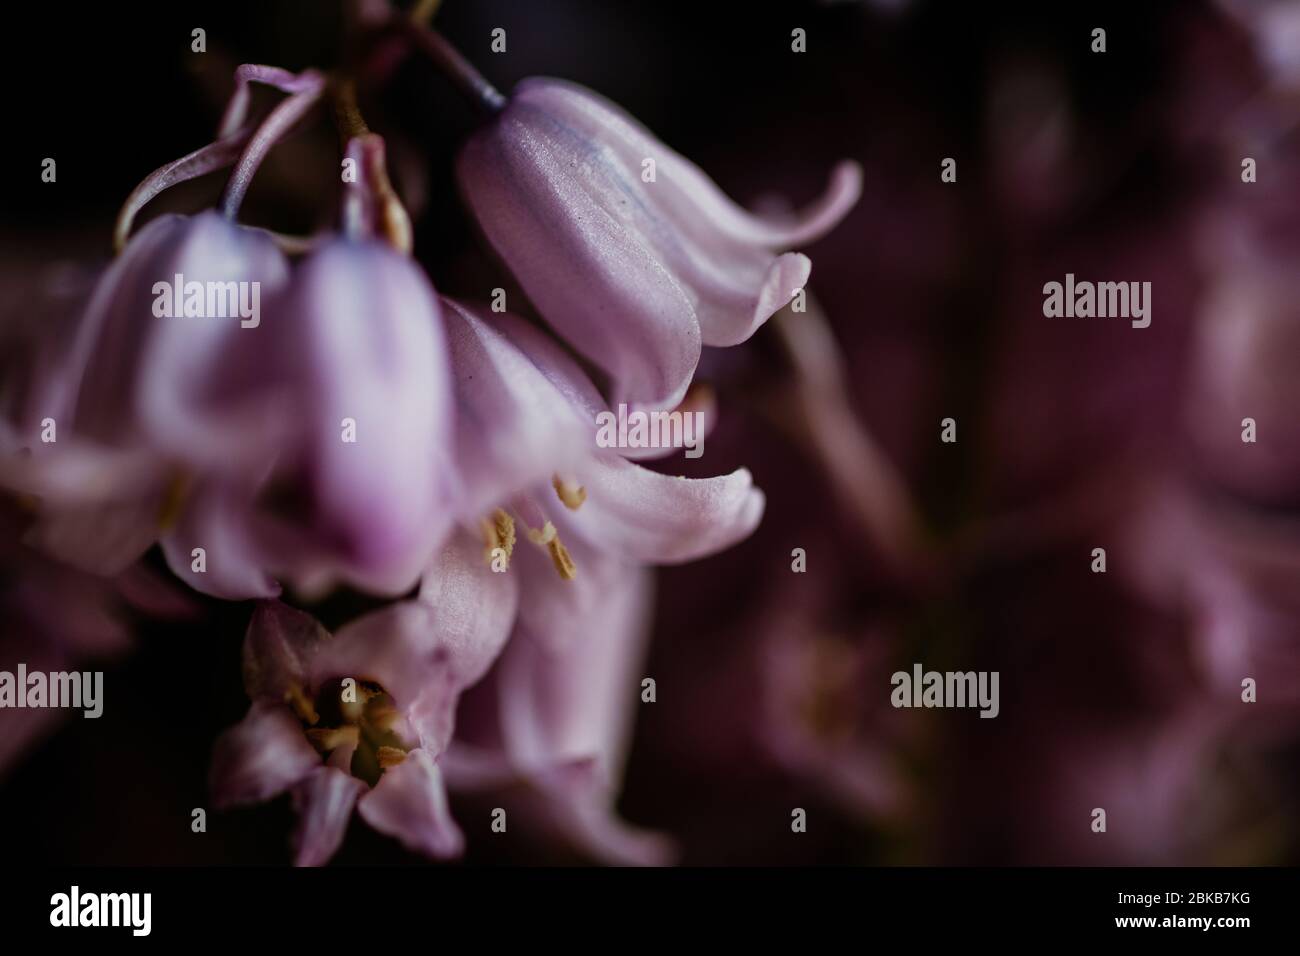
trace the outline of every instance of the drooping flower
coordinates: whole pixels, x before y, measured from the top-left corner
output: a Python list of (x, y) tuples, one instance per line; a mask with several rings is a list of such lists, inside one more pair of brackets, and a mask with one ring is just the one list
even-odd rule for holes
[[(28, 457), (5, 456), (4, 485), (40, 503), (31, 541), (96, 572), (116, 573), (158, 541), (173, 571), (201, 592), (232, 599), (274, 596), (282, 579), (313, 590), (341, 581), (388, 596), (409, 591), (446, 533), (453, 484), (445, 450), (450, 438), (450, 385), (438, 302), (426, 276), (402, 252), (378, 240), (398, 231), (401, 208), (387, 187), (382, 139), (368, 133), (349, 142), (349, 154), (364, 175), (344, 191), (346, 237), (323, 240), (294, 268), (269, 233), (237, 224), (234, 214), (260, 159), (320, 95), (321, 79), (263, 67), (241, 67), (221, 140), (148, 176), (127, 202), (118, 233), (123, 238), (136, 211), (163, 187), (232, 162), (237, 165), (218, 211), (159, 217), (134, 236), (98, 286), (53, 385), (41, 393), (63, 440), (56, 444), (5, 440), (6, 451), (30, 450)], [(253, 78), (292, 92), (251, 132), (239, 132)]]
[(375, 240), (338, 239), (323, 246), (297, 267), (282, 305), (270, 318), (277, 384), (289, 390), (296, 429), (277, 458), (275, 481), (280, 481), (284, 508), (267, 508), (258, 520), (268, 564), (308, 587), (340, 579), (378, 594), (401, 594), (412, 586), (449, 527), (454, 489), (449, 450), (452, 434), (450, 373), (439, 305), (427, 278), (406, 256)]
[(176, 493), (192, 476), (202, 474), (228, 480), (265, 466), (281, 440), (285, 425), (283, 397), (273, 393), (266, 370), (265, 327), (242, 327), (238, 314), (223, 319), (171, 314), (178, 294), (183, 304), (190, 285), (196, 312), (208, 309), (207, 288), (220, 288), (223, 304), (228, 283), (272, 297), (288, 280), (288, 263), (268, 237), (210, 212), (194, 217), (165, 215), (147, 225), (105, 273), (91, 298), (65, 356), (41, 392), (42, 418), (51, 421), (53, 442), (36, 433), (21, 436), (22, 445), (5, 456), (5, 486), (39, 502), (33, 541), (58, 557), (94, 571), (114, 575), (157, 540), (174, 517)]
[[(718, 552), (751, 534), (761, 518), (765, 500), (745, 468), (713, 478), (691, 479), (662, 474), (627, 460), (619, 450), (597, 447), (597, 415), (606, 410), (605, 402), (577, 363), (543, 333), (512, 314), (487, 316), (449, 299), (444, 302), (456, 392), (458, 428), (457, 451), (465, 494), (460, 505), (463, 519), (474, 523), (485, 518), (490, 548), (500, 545), (511, 559), (517, 518), (542, 551), (524, 548), (522, 619), (544, 633), (563, 630), (565, 617), (582, 615), (579, 609), (598, 599), (598, 586), (583, 578), (583, 556), (593, 563), (610, 560), (633, 564), (676, 564)], [(547, 615), (555, 616), (553, 626), (540, 626)]]
[(648, 635), (651, 583), (647, 570), (614, 560), (584, 570), (600, 580), (599, 595), (580, 612), (563, 617), (564, 645), (522, 620), (489, 678), (468, 694), (460, 715), (456, 739), (443, 760), (452, 790), (501, 792), (510, 814), (523, 817), (531, 830), (556, 838), (597, 860), (614, 864), (655, 865), (669, 863), (676, 852), (667, 837), (623, 823), (615, 811), (635, 713), (641, 701), (642, 664)]
[[(639, 690), (634, 668), (642, 656), (651, 612), (646, 565), (687, 562), (723, 550), (751, 533), (761, 517), (765, 500), (746, 469), (712, 478), (688, 479), (659, 473), (628, 460), (620, 449), (599, 447), (597, 421), (607, 404), (575, 360), (539, 329), (511, 314), (492, 314), (444, 299), (457, 402), (457, 457), (463, 478), (462, 521), (481, 519), (486, 547), (482, 560), (518, 579), (519, 609), (513, 637), (447, 761), (458, 785), (470, 791), (525, 785), (529, 797), (516, 810), (593, 856), (614, 862), (659, 863), (669, 859), (665, 839), (624, 825), (613, 811)], [(515, 543), (526, 534), (535, 547)]]
[(329, 860), (340, 845), (353, 809), (376, 830), (399, 839), (407, 848), (438, 859), (459, 855), (464, 840), (450, 815), (438, 760), (451, 738), (457, 695), (482, 677), (501, 649), (515, 614), (516, 584), (509, 575), (496, 574), (480, 561), (477, 542), (464, 534), (448, 544), (430, 568), (419, 598), (392, 604), (349, 623), (332, 638), (312, 617), (274, 601), (260, 604), (250, 624), (244, 651), (244, 683), (253, 703), (247, 716), (216, 743), (210, 777), (215, 801), (222, 807), (261, 802), (290, 791), (300, 820), (293, 839), (296, 865), (319, 865)]
[(458, 176), (463, 193), (482, 231), (547, 321), (580, 352), (612, 375), (614, 403), (675, 407), (685, 395), (704, 346), (739, 345), (804, 286), (812, 267), (806, 255), (784, 251), (817, 239), (837, 223), (859, 197), (861, 173), (856, 164), (847, 161), (835, 169), (829, 190), (817, 203), (797, 216), (779, 219), (759, 218), (736, 205), (695, 165), (660, 142), (625, 112), (592, 92), (569, 82), (535, 77), (520, 84), (500, 114), (466, 143), (458, 157)]

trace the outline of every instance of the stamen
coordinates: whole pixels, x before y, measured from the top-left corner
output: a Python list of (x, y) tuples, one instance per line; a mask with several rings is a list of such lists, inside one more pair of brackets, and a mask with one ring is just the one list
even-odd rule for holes
[(440, 71), (452, 81), (471, 102), (489, 116), (497, 114), (505, 107), (507, 100), (468, 60), (439, 33), (425, 25), (396, 15), (393, 22), (396, 30), (411, 40), (420, 52), (427, 56)]
[(539, 546), (547, 548), (551, 556), (553, 564), (562, 579), (567, 580), (573, 580), (576, 576), (576, 567), (569, 553), (559, 537), (553, 523), (548, 520), (540, 530), (530, 528), (528, 532), (530, 539)]
[(376, 754), (379, 764), (382, 769), (387, 769), (401, 764), (406, 758), (407, 752), (400, 748), (389, 746), (381, 746), (376, 749)]
[(307, 737), (317, 749), (323, 752), (330, 752), (344, 745), (357, 745), (360, 739), (359, 728), (354, 725), (346, 725), (336, 728), (313, 728), (306, 731)]
[(367, 724), (379, 731), (385, 733), (390, 732), (401, 721), (401, 714), (389, 701), (369, 708), (366, 718)]
[(554, 565), (561, 578), (565, 580), (573, 580), (576, 576), (576, 567), (570, 555), (557, 535), (547, 544)]
[(285, 693), (284, 698), (286, 702), (295, 712), (299, 719), (313, 726), (319, 722), (319, 716), (316, 711), (311, 700), (306, 696), (301, 686), (296, 683), (289, 686)]
[(571, 511), (577, 511), (586, 500), (586, 491), (584, 487), (565, 480), (558, 474), (554, 474), (552, 480), (553, 486), (561, 502)]
[(526, 525), (529, 538), (535, 545), (546, 548), (560, 577), (565, 580), (573, 580), (576, 576), (576, 567), (569, 553), (563, 544), (553, 523), (546, 517), (545, 513), (531, 496), (523, 495), (515, 499), (513, 503), (517, 515)]
[(485, 561), (490, 563), (494, 557), (494, 552), (499, 548), (504, 552), (508, 566), (516, 540), (516, 530), (514, 520), (503, 510), (498, 508), (487, 518), (482, 519), (481, 526), (485, 543)]

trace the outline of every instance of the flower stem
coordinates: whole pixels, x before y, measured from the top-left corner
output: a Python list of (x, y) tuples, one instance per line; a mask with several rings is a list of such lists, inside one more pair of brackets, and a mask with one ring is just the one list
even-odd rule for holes
[(244, 148), (227, 183), (219, 204), (220, 212), (229, 218), (234, 218), (247, 192), (253, 176), (271, 148), (308, 112), (321, 96), (325, 88), (325, 79), (314, 71), (306, 71), (298, 77), (303, 87), (278, 104), (259, 125)]
[(439, 70), (450, 79), (471, 102), (488, 114), (495, 114), (505, 107), (506, 99), (448, 40), (435, 30), (406, 17), (396, 17), (393, 22), (396, 28), (414, 43), (419, 50), (430, 59)]
[(114, 232), (114, 251), (119, 253), (125, 245), (137, 213), (158, 194), (174, 185), (232, 165), (246, 146), (250, 135), (248, 131), (239, 131), (161, 167), (150, 174), (133, 190), (123, 205), (116, 222)]
[(257, 64), (242, 64), (234, 71), (235, 90), (227, 105), (218, 134), (219, 139), (229, 136), (244, 125), (251, 96), (251, 83), (265, 84), (289, 95), (310, 90), (319, 79), (309, 70), (299, 75), (281, 68)]

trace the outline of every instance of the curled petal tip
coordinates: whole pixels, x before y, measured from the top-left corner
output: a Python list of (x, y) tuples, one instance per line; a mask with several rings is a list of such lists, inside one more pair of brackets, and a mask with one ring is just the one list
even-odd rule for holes
[(861, 195), (863, 183), (863, 169), (856, 160), (843, 160), (834, 167), (826, 190), (819, 199), (798, 213), (781, 233), (777, 246), (789, 248), (816, 241), (840, 223), (858, 201)]
[(737, 312), (733, 318), (744, 318), (748, 321), (728, 322), (726, 313), (700, 313), (702, 344), (712, 347), (728, 347), (744, 343), (770, 318), (790, 301), (806, 285), (811, 273), (811, 261), (804, 254), (791, 252), (779, 255), (773, 260), (755, 297), (752, 312), (747, 316)]

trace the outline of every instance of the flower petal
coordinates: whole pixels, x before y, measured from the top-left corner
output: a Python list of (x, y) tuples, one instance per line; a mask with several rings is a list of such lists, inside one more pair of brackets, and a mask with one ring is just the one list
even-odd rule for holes
[(560, 766), (533, 780), (547, 798), (546, 810), (552, 817), (552, 825), (563, 832), (576, 847), (594, 859), (604, 863), (622, 866), (666, 866), (679, 854), (675, 842), (665, 834), (631, 825), (620, 819), (611, 808), (613, 800), (606, 787), (581, 764)]
[(681, 400), (700, 357), (700, 331), (690, 296), (638, 233), (638, 224), (621, 220), (613, 211), (636, 199), (619, 193), (619, 184), (603, 175), (591, 177), (591, 164), (601, 162), (594, 147), (537, 111), (521, 119), (508, 109), (501, 119), (470, 137), (457, 160), (461, 188), (482, 230), (548, 322), (580, 352), (612, 373), (616, 402), (672, 406)]
[(243, 720), (223, 733), (215, 744), (210, 774), (210, 782), (214, 803), (220, 808), (265, 801), (284, 792), (304, 779), (321, 765), (320, 757), (306, 739), (300, 724), (285, 706), (255, 702)]
[(198, 592), (229, 600), (241, 600), (276, 597), (280, 592), (280, 585), (266, 571), (267, 557), (256, 541), (250, 525), (252, 518), (252, 501), (232, 488), (210, 483), (197, 490), (182, 511), (176, 527), (163, 535), (161, 544), (169, 569)]
[(437, 644), (448, 651), (456, 686), (461, 689), (477, 682), (495, 661), (509, 636), (517, 604), (517, 581), (507, 573), (495, 573), (484, 556), (481, 543), (468, 534), (460, 533), (447, 543), (424, 576), (418, 597), (418, 603), (432, 608)]
[[(243, 314), (153, 318), (148, 337), (143, 340), (136, 404), (147, 443), (208, 470), (229, 470), (258, 466), (275, 452), (291, 427), (287, 397), (272, 376), (268, 355), (274, 330), (262, 324), (263, 306), (270, 307), (289, 278), (288, 262), (267, 233), (234, 225), (212, 210), (195, 217), (180, 238), (183, 244), (169, 266), (186, 284), (204, 282), (206, 289), (223, 288), (224, 308), (208, 290), (204, 310), (237, 312), (236, 305), (254, 314), (246, 319)], [(154, 281), (176, 282), (173, 272), (159, 273), (160, 264), (152, 269)]]
[(346, 625), (313, 659), (311, 687), (317, 688), (330, 679), (349, 677), (378, 681), (392, 696), (425, 747), (437, 755), (449, 740), (458, 693), (480, 678), (495, 659), (509, 635), (517, 603), (516, 581), (513, 575), (493, 572), (483, 556), (481, 544), (463, 531), (447, 544), (427, 573), (419, 599), (390, 605)]
[(158, 533), (157, 501), (146, 497), (118, 502), (52, 510), (41, 514), (23, 536), (24, 543), (77, 569), (105, 576), (114, 576), (123, 572), (146, 553), (155, 541)]
[(314, 253), (298, 270), (283, 321), (281, 348), (291, 357), (302, 391), (302, 410), (312, 425), (305, 460), (311, 507), (324, 541), (341, 555), (345, 579), (371, 591), (400, 594), (413, 586), (448, 524), (447, 503), (452, 497), (451, 442), (451, 389), (444, 334), (437, 299), (422, 272), (406, 258), (376, 242), (338, 241)]
[(250, 621), (244, 641), (242, 666), (245, 689), (250, 698), (282, 703), (286, 693), (296, 686), (300, 691), (307, 687), (310, 660), (315, 653), (329, 638), (329, 634), (314, 617), (275, 600), (259, 602)]
[(758, 525), (766, 503), (763, 493), (753, 486), (752, 475), (744, 467), (726, 475), (702, 479), (690, 479), (661, 474), (631, 463), (616, 455), (593, 456), (577, 475), (587, 492), (587, 499), (580, 509), (564, 516), (565, 523), (576, 528), (584, 537), (606, 551), (626, 559), (659, 564), (683, 563), (722, 551), (748, 536)]
[(638, 168), (642, 157), (656, 158), (657, 178), (673, 183), (671, 210), (687, 218), (694, 217), (734, 239), (776, 250), (791, 248), (817, 240), (836, 226), (856, 203), (862, 191), (862, 171), (859, 164), (848, 159), (834, 166), (826, 192), (808, 208), (787, 217), (761, 217), (750, 213), (730, 199), (698, 166), (661, 142), (639, 122), (609, 100), (578, 84), (558, 79), (538, 77), (525, 80), (516, 87), (511, 99), (529, 103), (564, 116), (566, 121), (585, 136), (617, 144), (619, 151), (637, 158)]
[(359, 799), (357, 809), (363, 819), (375, 830), (397, 839), (409, 850), (441, 859), (458, 857), (463, 851), (464, 838), (451, 816), (440, 772), (432, 756), (423, 750), (417, 749), (409, 752), (401, 763), (386, 770), (375, 787)]
[(466, 496), (461, 508), (470, 516), (478, 517), (519, 491), (550, 479), (551, 474), (570, 465), (593, 446), (595, 413), (604, 402), (577, 365), (538, 330), (508, 313), (489, 317), (478, 310), (444, 298), (444, 309), (455, 377), (458, 408), (457, 457)]
[(600, 601), (587, 606), (585, 616), (567, 620), (565, 636), (544, 635), (523, 626), (501, 658), (497, 687), (500, 724), (505, 748), (515, 765), (534, 774), (574, 760), (595, 759), (600, 779), (608, 785), (619, 778), (638, 699), (638, 687), (651, 610), (651, 586), (649, 574), (645, 569), (623, 566), (618, 574), (609, 575)]
[[(259, 461), (273, 448), (286, 423), (269, 396), (270, 382), (264, 373), (269, 331), (264, 327), (244, 328), (238, 310), (241, 292), (267, 302), (288, 282), (288, 261), (265, 233), (236, 225), (212, 210), (191, 218), (167, 214), (147, 224), (103, 277), (92, 299), (73, 345), (69, 372), (79, 380), (74, 425), (79, 434), (122, 446), (135, 439), (164, 454), (208, 469), (235, 470)], [(203, 286), (203, 310), (236, 315), (171, 315), (177, 296), (185, 303), (195, 282)], [(207, 292), (218, 287), (222, 293), (220, 304)]]
[[(628, 114), (590, 90), (562, 81), (534, 77), (518, 85), (507, 112), (540, 131), (543, 140), (559, 144), (560, 154), (572, 154), (595, 168), (584, 180), (600, 206), (613, 211), (679, 284), (693, 304), (704, 345), (729, 346), (741, 343), (806, 285), (811, 267), (808, 258), (797, 254), (776, 256), (772, 253), (814, 240), (836, 225), (854, 204), (861, 192), (861, 168), (850, 161), (836, 167), (828, 193), (807, 212), (791, 216), (766, 218), (753, 215), (730, 200), (698, 167), (659, 141)], [(641, 173), (647, 159), (656, 163), (655, 179), (647, 183)]]
[(298, 815), (298, 822), (292, 839), (294, 850), (294, 865), (302, 867), (324, 866), (335, 853), (343, 841), (353, 809), (362, 793), (367, 789), (364, 782), (334, 767), (322, 766), (296, 787), (293, 794), (294, 807)]
[[(668, 862), (674, 852), (671, 843), (664, 836), (636, 829), (619, 820), (613, 810), (637, 704), (639, 680), (651, 609), (650, 576), (644, 569), (625, 566), (603, 578), (598, 600), (590, 601), (581, 616), (552, 620), (565, 634), (544, 634), (524, 622), (503, 656), (495, 686), (502, 744), (510, 764), (543, 797), (540, 811), (547, 825), (594, 858), (619, 864), (656, 865)], [(500, 773), (479, 755), (475, 766), (458, 768), (471, 784), (483, 784)]]

